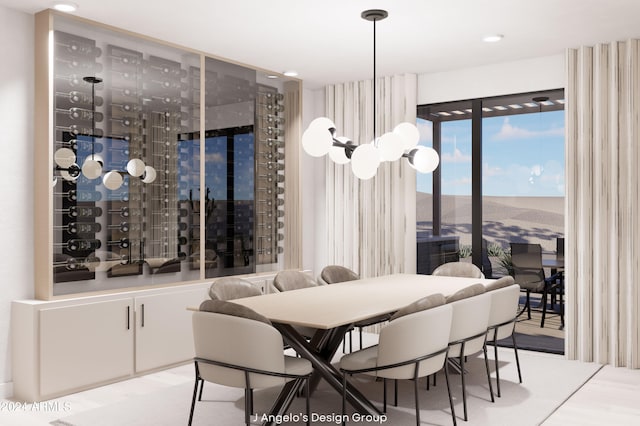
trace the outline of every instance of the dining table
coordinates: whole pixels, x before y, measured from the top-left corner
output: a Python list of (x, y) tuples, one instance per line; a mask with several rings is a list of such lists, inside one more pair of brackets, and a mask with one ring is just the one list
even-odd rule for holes
[(542, 266), (546, 268), (550, 268), (552, 271), (552, 273), (559, 270), (563, 270), (565, 262), (564, 261), (564, 254), (558, 254), (554, 253), (554, 254), (548, 256), (543, 254), (542, 261)]
[[(466, 278), (412, 274), (393, 274), (372, 278), (367, 278), (335, 284), (324, 285), (233, 300), (233, 302), (250, 308), (268, 318), (281, 333), (285, 342), (301, 356), (309, 360), (315, 369), (311, 380), (314, 388), (321, 377), (342, 395), (343, 385), (342, 374), (331, 362), (347, 331), (357, 322), (393, 312), (421, 298), (434, 294), (440, 293), (446, 296), (475, 283), (489, 284), (494, 279)], [(303, 379), (286, 383), (267, 418), (276, 419), (284, 415), (295, 397), (303, 387)], [(381, 411), (347, 381), (346, 397), (356, 411), (364, 415), (380, 416)], [(315, 334), (309, 339), (301, 334), (296, 327), (309, 327), (316, 330)], [(268, 420), (265, 424), (274, 424)]]

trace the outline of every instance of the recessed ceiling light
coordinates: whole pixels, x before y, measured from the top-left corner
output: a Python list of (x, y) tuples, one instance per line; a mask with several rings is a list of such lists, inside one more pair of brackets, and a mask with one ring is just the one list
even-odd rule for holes
[(504, 37), (504, 35), (500, 34), (494, 34), (492, 35), (488, 35), (482, 38), (484, 39), (481, 39), (485, 42), (497, 42), (503, 39)]
[(277, 79), (278, 77), (277, 75), (269, 74), (265, 76), (269, 79)]
[(52, 7), (56, 10), (63, 12), (74, 12), (78, 9), (78, 5), (74, 3), (68, 2), (55, 2)]
[(296, 71), (290, 70), (292, 71), (287, 71), (283, 72), (284, 75), (288, 77), (294, 77), (298, 76), (298, 75), (297, 71)]

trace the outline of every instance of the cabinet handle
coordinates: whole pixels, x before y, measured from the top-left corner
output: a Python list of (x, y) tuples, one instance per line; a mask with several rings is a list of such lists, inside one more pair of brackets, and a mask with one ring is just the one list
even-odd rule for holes
[(127, 306), (127, 330), (130, 330), (130, 306)]
[(141, 304), (141, 327), (144, 327), (145, 313), (145, 309), (144, 304)]

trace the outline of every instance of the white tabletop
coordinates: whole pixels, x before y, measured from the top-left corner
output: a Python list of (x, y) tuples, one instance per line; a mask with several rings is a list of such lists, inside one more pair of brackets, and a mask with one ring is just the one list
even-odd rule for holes
[(446, 296), (475, 283), (487, 284), (495, 280), (484, 279), (404, 274), (396, 274), (379, 277), (289, 291), (233, 300), (233, 302), (249, 307), (274, 322), (284, 323), (321, 329), (329, 329), (374, 317), (383, 314), (393, 312), (414, 301), (432, 294), (441, 293)]

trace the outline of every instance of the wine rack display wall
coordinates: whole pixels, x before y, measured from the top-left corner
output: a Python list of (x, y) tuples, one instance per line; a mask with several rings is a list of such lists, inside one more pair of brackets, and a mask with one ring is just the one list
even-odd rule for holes
[(270, 87), (261, 85), (258, 92), (258, 119), (259, 127), (257, 147), (257, 162), (256, 166), (257, 174), (256, 184), (257, 222), (257, 255), (259, 264), (276, 263), (283, 250), (284, 206), (284, 115), (283, 95)]
[[(54, 31), (53, 89), (54, 94), (53, 231), (53, 296), (161, 283), (187, 281), (226, 275), (255, 273), (257, 265), (277, 265), (284, 248), (284, 97), (277, 87), (257, 83), (256, 70), (205, 57), (205, 73), (202, 79), (200, 55), (171, 48), (164, 48), (146, 40), (143, 44), (131, 36), (113, 36), (104, 30), (94, 33), (84, 24), (78, 24), (78, 31), (65, 19), (63, 27)], [(93, 173), (84, 167), (87, 160), (100, 160), (101, 170)], [(120, 186), (107, 185), (106, 176), (115, 172), (122, 181)], [(200, 138), (202, 116), (204, 120), (204, 143)], [(132, 160), (143, 172), (132, 172)]]

